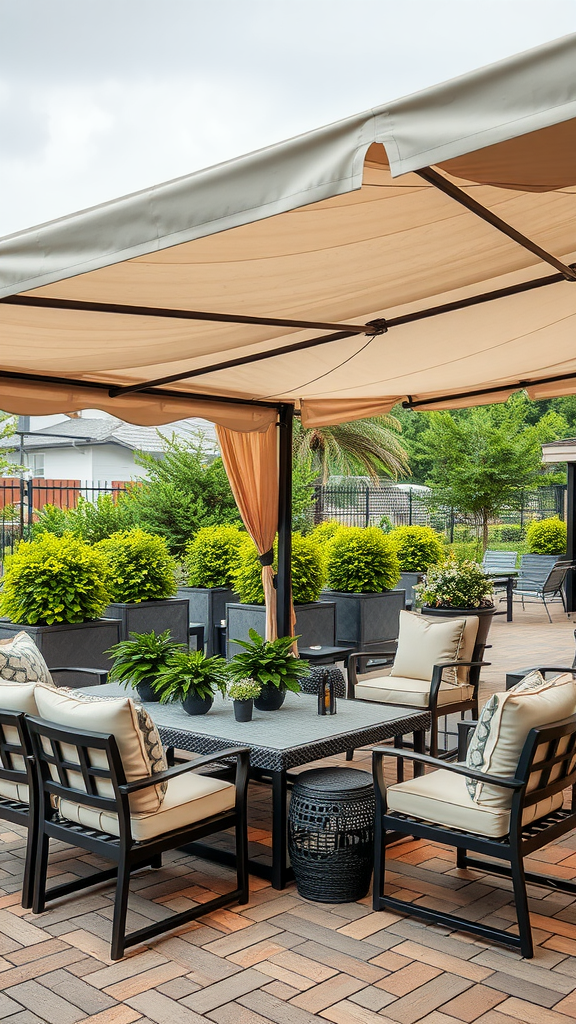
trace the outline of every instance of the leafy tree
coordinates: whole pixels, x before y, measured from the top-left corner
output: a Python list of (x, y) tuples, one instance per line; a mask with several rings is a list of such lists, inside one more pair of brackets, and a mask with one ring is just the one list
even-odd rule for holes
[(399, 421), (391, 415), (372, 418), (326, 427), (304, 428), (299, 420), (295, 420), (293, 450), (296, 463), (307, 463), (325, 485), (329, 475), (368, 475), (376, 480), (383, 474), (395, 478), (406, 475), (409, 471), (407, 454), (397, 436), (401, 429)]
[(470, 410), (465, 417), (443, 412), (428, 413), (428, 426), (419, 443), (434, 458), (427, 483), (433, 488), (436, 500), (473, 516), (482, 528), (483, 550), (488, 544), (488, 521), (499, 514), (503, 507), (516, 503), (520, 489), (534, 483), (541, 469), (541, 443), (558, 427), (558, 423), (541, 421), (535, 426), (526, 426), (523, 403), (513, 400), (499, 407), (484, 407)]
[(208, 459), (203, 436), (191, 434), (191, 440), (184, 442), (175, 438), (165, 440), (165, 454), (161, 460), (148, 453), (137, 453), (136, 462), (147, 472), (148, 478), (140, 481), (131, 488), (130, 497), (135, 521), (146, 530), (164, 536), (173, 554), (180, 554), (190, 539), (201, 527), (241, 522), (221, 458)]

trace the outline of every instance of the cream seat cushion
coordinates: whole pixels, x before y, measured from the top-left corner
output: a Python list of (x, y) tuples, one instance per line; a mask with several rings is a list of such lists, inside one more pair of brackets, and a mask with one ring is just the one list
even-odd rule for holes
[[(168, 781), (164, 799), (158, 812), (144, 814), (131, 814), (131, 827), (133, 838), (139, 842), (162, 835), (235, 807), (236, 787), (230, 783), (191, 772)], [(63, 798), (60, 802), (60, 814), (68, 820), (118, 836), (119, 832), (118, 819), (116, 815), (86, 807)]]
[[(445, 769), (439, 769), (429, 774), (387, 787), (387, 801), (389, 810), (434, 823), (490, 837), (500, 837), (508, 834), (510, 817), (509, 802), (508, 808), (479, 804), (468, 793), (465, 778)], [(559, 808), (563, 801), (563, 794), (559, 793), (524, 810), (523, 824), (527, 825)]]
[[(477, 770), (501, 777), (513, 777), (525, 742), (531, 729), (548, 725), (576, 714), (576, 682), (568, 672), (545, 681), (539, 673), (533, 672), (508, 691), (493, 695), (483, 708), (469, 746), (466, 763)], [(471, 797), (480, 804), (498, 807), (509, 807), (511, 802), (511, 792), (473, 780), (468, 780), (467, 787)], [(534, 789), (539, 782), (536, 772), (529, 782), (528, 790)]]
[[(68, 728), (71, 736), (85, 731), (115, 735), (127, 781), (134, 781), (165, 771), (167, 766), (158, 732), (147, 711), (128, 697), (101, 697), (82, 691), (73, 691), (36, 684), (35, 695), (39, 716), (46, 721)], [(132, 794), (130, 798), (131, 811), (135, 813), (153, 813), (160, 809), (166, 788), (165, 783)], [(107, 767), (107, 759), (103, 750), (91, 750), (91, 763), (96, 767)], [(97, 788), (100, 795), (113, 796), (112, 785), (106, 780), (98, 780)], [(69, 784), (84, 791), (82, 774), (69, 771)], [(77, 762), (76, 747), (63, 745), (63, 753), (69, 760)]]
[[(0, 709), (13, 712), (34, 715), (38, 713), (34, 694), (36, 683), (10, 682), (0, 679)], [(29, 792), (27, 783), (15, 782), (0, 778), (0, 797), (18, 801), (29, 804)], [(20, 740), (17, 730), (14, 726), (4, 726), (3, 729), (6, 740), (10, 743), (19, 744)], [(22, 755), (12, 754), (12, 767), (18, 771), (25, 771), (25, 764)]]
[[(369, 701), (402, 705), (413, 707), (425, 708), (429, 706), (430, 678), (424, 679), (405, 678), (397, 676), (383, 676), (381, 670), (362, 675), (361, 680), (355, 687), (355, 698)], [(456, 685), (442, 682), (438, 694), (438, 706), (472, 699), (474, 688), (470, 685)]]

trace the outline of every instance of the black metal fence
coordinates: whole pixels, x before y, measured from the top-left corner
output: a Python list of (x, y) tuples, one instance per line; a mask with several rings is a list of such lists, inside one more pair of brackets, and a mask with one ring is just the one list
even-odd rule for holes
[[(472, 517), (463, 516), (450, 507), (434, 505), (429, 491), (425, 488), (407, 485), (378, 487), (374, 485), (336, 486), (329, 485), (316, 487), (313, 516), (315, 524), (328, 520), (335, 520), (345, 525), (370, 526), (431, 525), (437, 530), (452, 533), (457, 525), (475, 525)], [(558, 515), (561, 519), (565, 518), (566, 485), (556, 485), (528, 490), (519, 490), (514, 501), (503, 509), (497, 521), (502, 524), (523, 526), (533, 519), (540, 519)]]

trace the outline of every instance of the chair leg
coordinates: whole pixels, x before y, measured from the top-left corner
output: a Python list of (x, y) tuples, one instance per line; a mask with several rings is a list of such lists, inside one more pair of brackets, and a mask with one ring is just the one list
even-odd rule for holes
[(346, 751), (346, 761), (352, 761), (354, 756), (354, 749), (350, 749)]
[(36, 849), (36, 859), (32, 910), (35, 915), (43, 912), (45, 908), (47, 871), (49, 848), (49, 838), (43, 831), (38, 834)]
[(543, 602), (545, 609), (546, 609), (548, 618), (550, 623), (552, 623), (552, 621), (548, 607), (544, 597), (543, 598)]
[(524, 958), (529, 959), (533, 957), (533, 944), (526, 887), (526, 882), (522, 860), (517, 850), (512, 850), (511, 869), (521, 949), (521, 953)]
[(466, 868), (466, 864), (467, 850), (459, 847), (456, 850), (456, 864), (457, 868), (462, 869)]
[(249, 902), (249, 880), (248, 857), (247, 818), (247, 812), (245, 806), (236, 825), (235, 832), (237, 887), (240, 891), (239, 904), (245, 904)]
[(111, 955), (111, 960), (119, 960), (124, 956), (125, 943), (126, 921), (129, 891), (130, 871), (130, 866), (125, 856), (118, 866), (112, 930)]
[(29, 822), (22, 892), (21, 906), (25, 909), (33, 908), (34, 896), (35, 864), (38, 846), (38, 827), (32, 815)]
[(162, 854), (160, 853), (153, 856), (150, 861), (150, 867), (153, 869), (160, 869), (162, 866)]
[(438, 715), (433, 711), (430, 730), (430, 737), (429, 752), (431, 757), (438, 757)]
[(376, 911), (382, 909), (380, 903), (381, 899), (384, 895), (385, 877), (385, 845), (382, 824), (382, 811), (377, 802), (375, 819), (374, 840), (374, 862), (373, 885), (373, 910)]

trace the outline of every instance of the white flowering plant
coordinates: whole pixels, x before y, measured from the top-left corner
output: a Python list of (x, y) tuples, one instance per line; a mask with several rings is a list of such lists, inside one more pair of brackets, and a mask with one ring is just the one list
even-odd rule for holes
[(488, 608), (493, 606), (493, 583), (477, 562), (466, 560), (459, 562), (452, 556), (443, 564), (429, 569), (423, 582), (414, 588), (417, 593), (418, 604), (432, 607), (468, 609)]
[(243, 678), (232, 684), (228, 690), (228, 695), (232, 700), (239, 701), (246, 701), (256, 699), (261, 694), (261, 685), (252, 678)]

